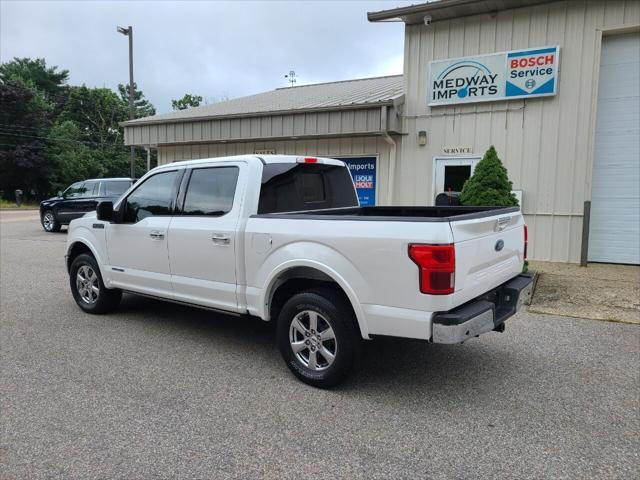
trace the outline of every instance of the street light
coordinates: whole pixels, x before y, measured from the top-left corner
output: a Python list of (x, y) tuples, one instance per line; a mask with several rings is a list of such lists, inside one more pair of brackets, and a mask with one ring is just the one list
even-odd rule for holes
[[(135, 91), (133, 69), (133, 31), (132, 26), (128, 26), (128, 28), (117, 26), (117, 32), (127, 36), (129, 41), (129, 119), (132, 120), (135, 118), (134, 100)], [(130, 174), (131, 178), (135, 178), (135, 147), (131, 144), (130, 151)]]

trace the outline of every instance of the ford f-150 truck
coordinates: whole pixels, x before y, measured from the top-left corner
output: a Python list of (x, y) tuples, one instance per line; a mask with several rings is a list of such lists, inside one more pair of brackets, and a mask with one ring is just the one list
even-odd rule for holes
[(293, 373), (305, 383), (327, 388), (343, 380), (360, 354), (362, 340), (382, 336), (406, 337), (448, 344), (460, 343), (487, 332), (504, 330), (504, 320), (516, 313), (531, 292), (531, 278), (521, 274), (527, 250), (527, 231), (519, 208), (477, 207), (360, 207), (350, 172), (344, 163), (331, 158), (276, 156), (242, 156), (186, 161), (160, 166), (147, 173), (116, 202), (100, 202), (95, 211), (71, 222), (67, 241), (66, 260), (73, 297), (81, 309), (89, 313), (105, 313), (117, 307), (124, 291), (238, 315), (249, 315), (277, 322), (277, 341), (284, 360)]

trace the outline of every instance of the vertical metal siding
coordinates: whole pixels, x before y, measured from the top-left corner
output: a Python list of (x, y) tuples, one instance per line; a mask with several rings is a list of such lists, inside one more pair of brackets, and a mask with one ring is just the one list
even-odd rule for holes
[(204, 143), (223, 140), (230, 141), (237, 141), (295, 136), (300, 137), (351, 133), (356, 134), (379, 133), (382, 129), (381, 107), (369, 107), (362, 109), (297, 113), (270, 115), (248, 118), (225, 118), (210, 120), (188, 121), (162, 124), (138, 125), (125, 128), (125, 143), (137, 145), (156, 145), (180, 143)]
[(232, 155), (253, 154), (256, 149), (275, 149), (277, 154), (309, 155), (326, 156), (378, 154), (377, 177), (377, 192), (378, 204), (383, 205), (389, 204), (386, 197), (387, 187), (387, 180), (389, 173), (389, 159), (390, 149), (388, 144), (380, 137), (364, 137), (327, 138), (271, 141), (267, 140), (260, 141), (191, 145), (158, 146), (158, 164), (161, 165), (177, 161), (201, 158), (209, 158)]
[[(590, 198), (593, 149), (592, 125), (595, 121), (595, 92), (593, 77), (599, 72), (594, 65), (600, 47), (598, 29), (609, 27), (636, 26), (640, 24), (640, 2), (632, 0), (586, 1), (572, 0), (441, 22), (429, 26), (419, 25), (407, 26), (405, 34), (405, 117), (401, 150), (395, 180), (393, 204), (432, 204), (433, 157), (439, 155), (443, 145), (472, 145), (474, 153), (481, 154), (493, 143), (504, 162), (515, 188), (524, 190), (523, 210), (531, 231), (531, 257), (537, 259), (578, 262), (580, 255), (583, 201)], [(561, 46), (558, 96), (554, 97), (468, 105), (428, 108), (427, 103), (427, 78), (429, 61), (434, 60), (556, 44)], [(428, 146), (417, 146), (418, 130), (428, 131)]]

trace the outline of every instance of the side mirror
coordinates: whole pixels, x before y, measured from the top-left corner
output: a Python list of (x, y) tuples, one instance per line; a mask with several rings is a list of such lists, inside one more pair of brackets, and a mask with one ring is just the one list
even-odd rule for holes
[(97, 214), (97, 220), (107, 221), (111, 222), (114, 218), (113, 202), (109, 201), (102, 201), (97, 204), (96, 210)]
[(59, 197), (63, 197), (63, 192), (59, 190), (57, 193), (58, 198)]

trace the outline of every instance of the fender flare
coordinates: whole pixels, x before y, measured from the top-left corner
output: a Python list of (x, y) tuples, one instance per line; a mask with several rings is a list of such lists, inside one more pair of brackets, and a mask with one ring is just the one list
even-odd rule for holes
[[(101, 257), (98, 253), (96, 249), (90, 241), (82, 236), (80, 236), (73, 239), (71, 243), (68, 244), (65, 255), (66, 260), (73, 248), (76, 244), (81, 244), (89, 249), (96, 260), (99, 269), (103, 280), (106, 283), (110, 283), (110, 276), (108, 279), (105, 275), (105, 272), (103, 268), (103, 261)], [(67, 267), (68, 269), (70, 266), (67, 259)]]
[(296, 260), (289, 260), (281, 264), (271, 272), (265, 283), (265, 287), (262, 292), (260, 305), (264, 308), (263, 318), (268, 319), (269, 315), (269, 307), (273, 289), (279, 277), (288, 270), (298, 267), (305, 267), (314, 269), (319, 271), (331, 278), (345, 293), (354, 311), (363, 338), (369, 339), (370, 337), (365, 315), (355, 292), (342, 276), (338, 272), (324, 264), (311, 259), (300, 259)]

